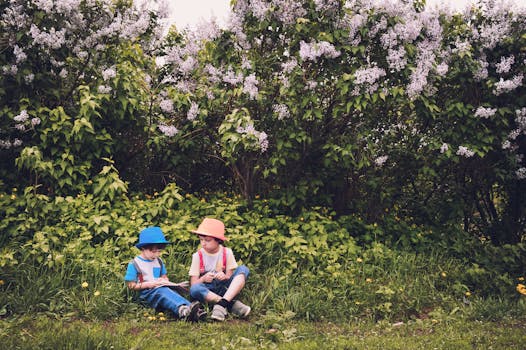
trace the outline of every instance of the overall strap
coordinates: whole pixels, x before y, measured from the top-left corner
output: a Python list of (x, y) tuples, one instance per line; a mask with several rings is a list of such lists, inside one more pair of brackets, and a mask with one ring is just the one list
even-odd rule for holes
[[(198, 250), (199, 261), (199, 265), (200, 275), (204, 274), (205, 272), (204, 262), (203, 255), (201, 249)], [(227, 248), (225, 247), (223, 247), (222, 261), (223, 267), (223, 272), (227, 273), (226, 272), (226, 268), (227, 254)]]
[(227, 253), (227, 248), (225, 247), (223, 247), (223, 258), (222, 256), (223, 264), (223, 272), (227, 273), (226, 272), (226, 265), (227, 255), (226, 257)]
[(135, 258), (131, 260), (131, 262), (135, 268), (137, 272), (138, 276), (138, 279), (140, 283), (144, 282), (143, 277), (142, 271), (139, 266), (140, 265), (136, 262), (136, 258)]
[(157, 259), (160, 266), (160, 275), (159, 277), (163, 276), (162, 275), (163, 267), (163, 262), (161, 258), (159, 256)]
[(199, 259), (199, 263), (200, 275), (204, 274), (205, 270), (203, 258), (203, 255), (201, 249), (198, 250)]

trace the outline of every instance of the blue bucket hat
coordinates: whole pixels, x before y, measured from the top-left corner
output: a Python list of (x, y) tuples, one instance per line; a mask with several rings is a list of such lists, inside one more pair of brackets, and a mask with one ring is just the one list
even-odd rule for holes
[(140, 232), (139, 237), (139, 242), (135, 246), (139, 249), (146, 245), (151, 244), (169, 244), (172, 242), (167, 241), (160, 227), (153, 226), (144, 229)]

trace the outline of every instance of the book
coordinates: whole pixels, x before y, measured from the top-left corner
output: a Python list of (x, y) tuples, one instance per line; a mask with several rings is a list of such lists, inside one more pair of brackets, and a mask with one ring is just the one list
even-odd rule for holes
[(167, 280), (161, 280), (162, 284), (154, 288), (165, 287), (169, 287), (177, 291), (178, 292), (185, 292), (185, 293), (189, 292), (189, 285), (190, 287), (189, 281), (185, 281), (177, 283), (172, 282)]

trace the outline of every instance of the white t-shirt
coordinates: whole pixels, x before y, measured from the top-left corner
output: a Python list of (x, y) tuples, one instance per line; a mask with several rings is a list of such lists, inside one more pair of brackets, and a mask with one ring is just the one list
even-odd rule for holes
[[(202, 248), (199, 249), (202, 253), (205, 273), (211, 271), (223, 271), (223, 252), (224, 250), (221, 244), (217, 253), (213, 254), (209, 254)], [(199, 277), (201, 275), (200, 270), (200, 260), (198, 252), (197, 252), (192, 255), (192, 261), (191, 266), (189, 272), (189, 276), (195, 276)], [(232, 251), (230, 248), (226, 248), (226, 270), (232, 270), (237, 268), (238, 266)]]

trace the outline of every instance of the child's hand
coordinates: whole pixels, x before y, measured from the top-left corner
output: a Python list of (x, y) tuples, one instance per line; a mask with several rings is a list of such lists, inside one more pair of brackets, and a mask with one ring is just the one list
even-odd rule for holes
[(225, 273), (221, 271), (222, 272), (217, 272), (215, 276), (215, 279), (220, 280), (224, 280), (228, 279), (228, 278)]
[(201, 277), (203, 281), (203, 282), (207, 283), (211, 283), (214, 279), (216, 276), (216, 272), (211, 271), (209, 272), (208, 272)]

